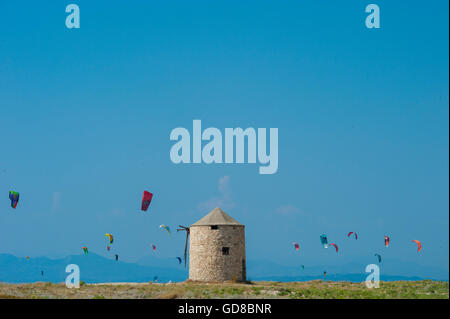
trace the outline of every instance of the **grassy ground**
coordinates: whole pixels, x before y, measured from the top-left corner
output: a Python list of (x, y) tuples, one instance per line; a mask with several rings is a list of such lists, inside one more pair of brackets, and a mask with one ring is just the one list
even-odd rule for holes
[(0, 298), (91, 298), (95, 299), (114, 298), (118, 299), (141, 298), (161, 298), (165, 299), (176, 298), (259, 298), (330, 299), (378, 298), (387, 299), (399, 298), (404, 299), (431, 298), (449, 299), (449, 282), (430, 281), (432, 280), (415, 281), (380, 282), (380, 288), (368, 289), (364, 283), (334, 282), (316, 280), (307, 282), (291, 282), (287, 283), (275, 282), (253, 282), (248, 284), (236, 283), (201, 283), (187, 282), (167, 284), (143, 283), (132, 283), (82, 284), (79, 289), (67, 289), (64, 284), (39, 283), (27, 284), (8, 284), (0, 283)]

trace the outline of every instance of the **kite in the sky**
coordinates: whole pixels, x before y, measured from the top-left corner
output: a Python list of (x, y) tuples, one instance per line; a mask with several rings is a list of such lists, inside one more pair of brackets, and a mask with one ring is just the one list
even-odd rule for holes
[(388, 247), (390, 242), (390, 238), (389, 237), (385, 235), (384, 238), (386, 248), (387, 247)]
[(170, 230), (169, 226), (167, 226), (163, 224), (158, 227), (165, 229), (168, 233), (170, 236)]
[(111, 244), (113, 243), (113, 236), (111, 234), (107, 233), (106, 232), (105, 236), (108, 237), (110, 245)]
[(338, 251), (338, 246), (336, 244), (332, 243), (329, 244), (332, 245), (335, 247), (336, 251), (337, 254)]
[(151, 202), (153, 195), (153, 194), (147, 191), (144, 191), (143, 196), (143, 197), (141, 205), (141, 210), (146, 211), (147, 211), (148, 208)]
[(29, 260), (31, 258), (28, 256), (26, 256), (26, 259)]
[(376, 253), (375, 256), (377, 256), (378, 260), (378, 261), (380, 264), (382, 259), (380, 255)]
[(349, 232), (348, 235), (349, 238), (353, 233), (355, 238), (357, 241), (358, 237), (357, 233), (353, 232)]
[(152, 246), (152, 250), (155, 251), (156, 251), (156, 247), (153, 243), (151, 246)]
[(297, 242), (293, 242), (293, 244), (296, 250), (299, 251), (299, 244)]
[(412, 242), (415, 242), (417, 244), (418, 248), (417, 252), (419, 252), (421, 250), (422, 246), (420, 241), (416, 240), (412, 240)]
[(176, 257), (179, 264), (183, 263), (182, 262), (182, 261), (181, 257)]
[(328, 248), (328, 242), (326, 234), (322, 234), (320, 237), (321, 244), (322, 244), (324, 248)]
[(303, 265), (301, 265), (302, 270), (304, 270), (305, 266)]
[(17, 206), (19, 199), (19, 193), (14, 191), (9, 191), (9, 198), (11, 201), (11, 207), (15, 209)]
[(88, 248), (84, 246), (82, 248), (84, 252), (85, 255), (89, 254), (88, 253)]

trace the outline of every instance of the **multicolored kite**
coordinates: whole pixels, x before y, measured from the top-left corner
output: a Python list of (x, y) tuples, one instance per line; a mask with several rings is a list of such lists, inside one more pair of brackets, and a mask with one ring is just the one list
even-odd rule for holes
[(170, 236), (170, 230), (169, 226), (167, 226), (163, 224), (158, 227), (165, 229), (168, 233)]
[(389, 237), (385, 235), (384, 238), (385, 243), (385, 247), (388, 247), (390, 242), (390, 238)]
[(106, 233), (105, 236), (108, 237), (110, 245), (111, 244), (113, 243), (113, 238), (112, 234)]
[(11, 201), (11, 207), (15, 209), (17, 206), (19, 199), (19, 193), (14, 191), (9, 191), (9, 198)]

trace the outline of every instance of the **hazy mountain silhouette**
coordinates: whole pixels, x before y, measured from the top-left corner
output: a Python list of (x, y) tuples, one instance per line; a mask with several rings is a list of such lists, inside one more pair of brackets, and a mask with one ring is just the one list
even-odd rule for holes
[[(65, 282), (65, 278), (69, 275), (65, 271), (67, 265), (72, 264), (77, 264), (80, 268), (80, 280), (91, 283), (108, 282), (145, 282), (152, 281), (156, 275), (159, 282), (178, 281), (182, 281), (186, 279), (184, 270), (168, 267), (146, 266), (114, 260), (103, 257), (91, 252), (87, 255), (73, 255), (58, 259), (51, 259), (44, 257), (38, 257), (28, 260), (7, 254), (0, 254), (0, 281), (13, 283), (24, 282), (49, 281), (52, 282)], [(41, 276), (41, 270), (45, 273)]]
[[(90, 251), (88, 255), (72, 255), (62, 258), (51, 259), (46, 257), (38, 257), (28, 260), (8, 254), (0, 254), (0, 281), (14, 283), (37, 282), (37, 281), (64, 282), (68, 274), (65, 270), (68, 264), (77, 264), (80, 268), (80, 280), (90, 283), (109, 282), (146, 282), (153, 281), (154, 277), (158, 276), (158, 282), (171, 282), (183, 281), (188, 278), (188, 269), (184, 269), (184, 262), (180, 265), (175, 258), (159, 258), (149, 255), (142, 258), (135, 263), (115, 261), (113, 257), (105, 258)], [(365, 273), (365, 264), (351, 263), (340, 265), (316, 266), (305, 265), (304, 270), (300, 266), (287, 266), (264, 260), (248, 260), (247, 265), (247, 276), (249, 280), (287, 281), (304, 281), (318, 279), (324, 279), (323, 272), (327, 271), (326, 280), (341, 281), (363, 282), (369, 273)], [(417, 280), (428, 279), (448, 281), (448, 271), (441, 269), (400, 262), (391, 262), (391, 266), (380, 264), (381, 280), (389, 281), (396, 280)], [(394, 269), (402, 269), (396, 273)]]
[[(284, 266), (271, 261), (261, 260), (251, 260), (247, 261), (248, 277), (252, 280), (300, 281), (319, 279), (324, 279), (323, 274), (325, 270), (327, 274), (325, 278), (329, 280), (338, 281), (343, 280), (355, 282), (363, 282), (369, 274), (365, 272), (366, 264), (353, 262), (339, 265), (322, 265), (316, 266), (304, 265), (304, 270), (300, 264), (297, 266)], [(448, 281), (449, 275), (448, 271), (434, 267), (423, 266), (412, 263), (407, 263), (399, 261), (390, 261), (387, 263), (376, 264), (380, 267), (380, 280), (384, 281), (405, 280), (420, 280), (427, 279)]]

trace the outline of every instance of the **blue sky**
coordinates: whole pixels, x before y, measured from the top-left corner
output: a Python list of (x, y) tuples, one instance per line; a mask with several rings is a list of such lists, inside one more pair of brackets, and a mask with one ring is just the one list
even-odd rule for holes
[[(22, 256), (55, 256), (82, 253), (81, 246), (87, 245), (91, 251), (106, 255), (104, 233), (115, 234), (114, 248), (125, 261), (135, 261), (151, 252), (150, 243), (157, 243), (161, 258), (182, 255), (185, 235), (175, 232), (169, 237), (158, 225), (191, 225), (217, 204), (246, 227), (247, 259), (269, 259), (288, 264), (317, 264), (361, 261), (377, 252), (388, 258), (448, 269), (449, 236), (448, 1), (418, 2), (377, 1), (381, 11), (381, 29), (366, 29), (364, 7), (371, 2), (349, 1), (323, 4), (319, 1), (131, 1), (124, 5), (108, 1), (74, 1), (81, 10), (81, 29), (65, 28), (65, 6), (72, 2), (0, 2), (0, 9), (0, 155), (0, 251)], [(170, 160), (170, 131), (178, 126), (192, 130), (192, 120), (201, 119), (203, 127), (279, 128), (279, 169), (275, 175), (259, 175), (257, 164), (173, 164)], [(341, 248), (339, 255), (320, 247), (319, 236), (324, 233)], [(148, 212), (138, 211), (144, 188), (156, 194)], [(7, 194), (12, 188), (22, 194), (17, 210), (11, 210)], [(358, 232), (358, 242), (345, 238), (349, 230)], [(423, 241), (423, 250), (417, 254), (413, 238)], [(384, 248), (383, 235), (391, 235), (391, 248)], [(300, 242), (300, 257), (292, 247), (292, 241)]]

